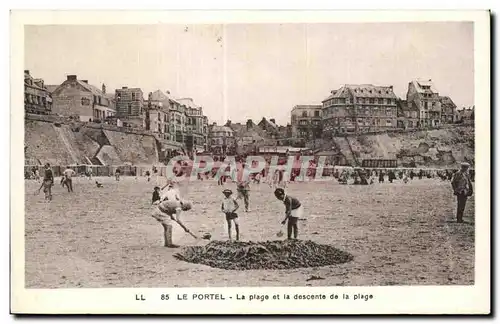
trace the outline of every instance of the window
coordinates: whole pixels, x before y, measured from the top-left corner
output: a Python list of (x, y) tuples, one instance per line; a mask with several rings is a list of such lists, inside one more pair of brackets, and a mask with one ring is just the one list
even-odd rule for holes
[(94, 104), (97, 103), (97, 98), (94, 94), (93, 98), (93, 102)]
[(383, 98), (379, 98), (378, 101), (379, 104), (383, 104), (384, 103), (384, 99)]
[(320, 117), (320, 111), (316, 110), (315, 112), (314, 110), (314, 116), (316, 117)]
[(428, 108), (428, 102), (426, 101), (424, 101), (424, 109), (427, 110)]
[(302, 113), (302, 117), (307, 117), (307, 111), (303, 111)]
[(130, 103), (128, 106), (128, 114), (131, 115), (132, 113), (132, 106)]
[(370, 111), (368, 107), (365, 107), (365, 114), (368, 115), (370, 114)]
[(132, 95), (132, 101), (135, 101), (135, 93), (130, 94)]
[(101, 99), (102, 99), (100, 95), (98, 98), (98, 104), (101, 105)]
[(370, 98), (369, 101), (370, 104), (375, 104), (375, 99), (374, 98)]

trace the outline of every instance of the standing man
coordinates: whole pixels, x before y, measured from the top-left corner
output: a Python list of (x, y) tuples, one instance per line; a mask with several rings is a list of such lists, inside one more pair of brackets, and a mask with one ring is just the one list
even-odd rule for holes
[(65, 178), (65, 183), (69, 192), (73, 192), (72, 183), (72, 175), (73, 177), (76, 173), (75, 171), (68, 166), (67, 169), (64, 170), (63, 175)]
[(247, 178), (246, 180), (238, 181), (237, 186), (237, 190), (238, 196), (237, 194), (237, 199), (243, 199), (245, 207), (245, 212), (249, 212), (249, 196), (250, 186), (250, 182)]
[(48, 162), (45, 165), (44, 174), (44, 178), (40, 187), (39, 190), (43, 187), (43, 190), (45, 194), (45, 201), (51, 201), (52, 199), (51, 189), (54, 183), (53, 173)]
[(473, 190), (472, 183), (468, 172), (470, 165), (465, 162), (461, 164), (461, 169), (454, 174), (451, 182), (454, 194), (457, 198), (457, 223), (463, 223), (463, 214), (465, 209), (466, 203), (468, 197), (472, 196)]
[(117, 181), (121, 180), (120, 179), (121, 172), (119, 168), (117, 168), (115, 172), (115, 180)]

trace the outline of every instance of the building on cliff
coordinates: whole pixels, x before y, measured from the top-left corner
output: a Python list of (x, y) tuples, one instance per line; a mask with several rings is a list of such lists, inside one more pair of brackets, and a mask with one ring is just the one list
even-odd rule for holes
[(180, 98), (176, 100), (185, 107), (184, 109), (186, 117), (185, 122), (185, 137), (184, 137), (186, 149), (189, 151), (193, 151), (200, 152), (207, 150), (208, 128), (208, 119), (203, 113), (202, 107), (195, 104), (192, 98)]
[(456, 110), (457, 107), (450, 97), (446, 96), (440, 96), (441, 107), (442, 111), (441, 116), (441, 123), (444, 124), (451, 124), (455, 122), (455, 118)]
[(140, 128), (146, 128), (145, 121), (144, 101), (143, 92), (140, 88), (129, 88), (125, 86), (120, 89), (115, 89), (116, 113), (117, 117), (118, 117), (123, 121), (123, 125), (127, 127)]
[(165, 93), (160, 90), (156, 90), (148, 95), (147, 104), (145, 110), (145, 128), (156, 134), (160, 139), (164, 139), (186, 148), (187, 151), (195, 151), (199, 152), (207, 149), (208, 125), (208, 119), (203, 113), (203, 108), (195, 104), (192, 98), (187, 98), (175, 99), (171, 97), (169, 90)]
[(311, 140), (318, 139), (322, 137), (322, 105), (297, 105), (292, 108), (291, 113), (291, 136), (294, 138), (306, 140)]
[(159, 90), (148, 94), (148, 99), (146, 107), (144, 108), (145, 112), (145, 120), (144, 125), (146, 130), (153, 132), (159, 139), (171, 140), (169, 130), (169, 121), (168, 105), (166, 109), (163, 104), (168, 101), (168, 97), (164, 93)]
[(52, 110), (52, 98), (51, 93), (45, 85), (43, 79), (36, 79), (31, 76), (29, 70), (24, 70), (24, 100), (25, 112), (29, 113), (40, 114), (50, 114)]
[(397, 97), (394, 93), (392, 86), (378, 86), (369, 84), (351, 85), (343, 85), (340, 89), (331, 91), (331, 95), (322, 101), (323, 105), (323, 134), (325, 138), (330, 138), (336, 134), (372, 131), (388, 129), (392, 129), (397, 127), (397, 107), (396, 103)]
[(407, 129), (414, 129), (419, 127), (419, 110), (414, 102), (407, 103), (409, 102), (405, 100), (398, 100), (397, 103), (398, 128)]
[(52, 92), (53, 104), (53, 113), (65, 116), (70, 116), (77, 117), (82, 121), (88, 122), (89, 121), (100, 122), (109, 117), (115, 116), (116, 112), (114, 105), (114, 101), (109, 95), (105, 93), (105, 85), (100, 89), (88, 83), (88, 80), (78, 80), (77, 75), (68, 75), (66, 80)]
[(209, 151), (216, 155), (230, 155), (236, 153), (236, 140), (234, 135), (234, 131), (228, 126), (218, 126), (215, 122), (209, 127), (208, 140)]
[(423, 128), (428, 127), (435, 127), (441, 125), (441, 112), (442, 114), (440, 96), (431, 79), (423, 80), (419, 79), (417, 80), (413, 80), (409, 83), (406, 97), (407, 101), (415, 103), (419, 110), (419, 127)]

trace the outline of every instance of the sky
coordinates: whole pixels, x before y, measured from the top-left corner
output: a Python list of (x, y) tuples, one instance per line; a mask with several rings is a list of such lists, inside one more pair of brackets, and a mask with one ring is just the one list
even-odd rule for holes
[(290, 121), (290, 110), (297, 104), (320, 104), (333, 90), (347, 84), (393, 85), (396, 95), (405, 100), (408, 83), (415, 78), (432, 79), (440, 94), (450, 96), (458, 107), (474, 105), (474, 51), (473, 22), (420, 22), (414, 23), (257, 24), (192, 25), (53, 25), (25, 26), (25, 68), (36, 78), (43, 78), (46, 84), (61, 84), (70, 73), (100, 88), (103, 82), (109, 91), (125, 86), (142, 88), (146, 99), (149, 92), (157, 90), (168, 91), (176, 98), (190, 97), (201, 106), (211, 122), (224, 123), (228, 118), (233, 122), (260, 121), (262, 117), (275, 118), (278, 124), (284, 125)]

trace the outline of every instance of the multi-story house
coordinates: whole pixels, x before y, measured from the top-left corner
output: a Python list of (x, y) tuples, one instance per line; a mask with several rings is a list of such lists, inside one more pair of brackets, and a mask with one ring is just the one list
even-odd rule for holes
[(174, 141), (180, 143), (185, 144), (186, 138), (186, 124), (187, 116), (185, 111), (186, 109), (185, 105), (182, 104), (173, 98), (169, 98), (167, 103), (168, 107), (170, 122), (169, 121), (170, 138)]
[(144, 99), (142, 90), (139, 88), (129, 88), (125, 86), (120, 89), (115, 89), (116, 112), (117, 116), (123, 121), (124, 126), (128, 126), (138, 128), (146, 128), (146, 118), (144, 108)]
[(379, 86), (368, 84), (361, 84), (357, 85), (344, 85), (340, 89), (331, 91), (331, 95), (323, 101), (323, 135), (327, 138), (340, 133), (375, 131), (377, 130), (392, 129), (397, 127), (397, 107), (396, 102), (397, 98), (393, 91), (393, 86)]
[(293, 138), (297, 138), (305, 140), (309, 140), (318, 139), (322, 137), (322, 105), (298, 105), (293, 107), (291, 111), (291, 134)]
[(441, 108), (441, 123), (444, 124), (451, 124), (455, 122), (455, 118), (456, 110), (457, 107), (450, 97), (446, 96), (440, 96)]
[(441, 103), (439, 94), (431, 79), (425, 80), (420, 79), (409, 82), (406, 98), (409, 103), (411, 102), (415, 103), (419, 110), (419, 127), (433, 127), (441, 125)]
[(168, 108), (164, 109), (164, 103), (167, 102), (168, 104), (168, 97), (159, 90), (148, 94), (148, 99), (144, 109), (145, 113), (145, 129), (150, 131), (156, 134), (158, 138), (163, 139), (170, 140), (169, 127), (169, 117)]
[(267, 120), (264, 116), (261, 121), (256, 125), (266, 132), (267, 137), (272, 138), (277, 138), (279, 135), (279, 128), (277, 124), (276, 123), (274, 118)]
[(36, 79), (31, 76), (29, 70), (24, 70), (24, 100), (25, 112), (29, 113), (42, 114), (50, 114), (52, 110), (52, 99), (51, 94), (47, 87), (44, 84), (44, 79)]
[(398, 100), (397, 103), (398, 128), (407, 129), (413, 129), (419, 127), (419, 110), (415, 103), (413, 102), (408, 103), (406, 100)]
[(192, 98), (180, 98), (176, 100), (185, 107), (186, 121), (186, 131), (185, 144), (188, 151), (192, 151), (201, 152), (207, 149), (206, 142), (207, 144), (208, 130), (208, 121), (207, 117), (203, 115), (203, 108), (195, 104)]
[(82, 121), (86, 121), (103, 122), (106, 118), (115, 116), (116, 112), (115, 107), (115, 103), (106, 92), (106, 88), (103, 84), (101, 89), (89, 84), (87, 80), (78, 80), (77, 75), (68, 75), (66, 80), (52, 92), (53, 105), (52, 106), (53, 113), (65, 116), (77, 117)]
[(219, 126), (214, 123), (209, 127), (208, 141), (209, 149), (213, 154), (218, 155), (230, 155), (236, 153), (236, 141), (233, 130), (227, 126)]

